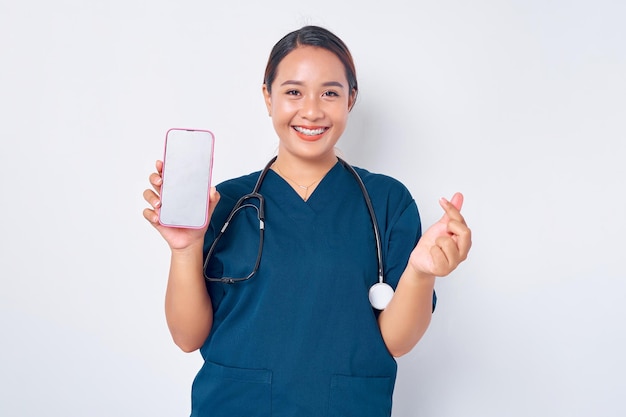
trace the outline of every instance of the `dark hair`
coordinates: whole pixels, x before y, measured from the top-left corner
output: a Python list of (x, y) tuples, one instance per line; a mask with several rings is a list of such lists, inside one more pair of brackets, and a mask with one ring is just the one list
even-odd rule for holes
[(266, 68), (264, 79), (264, 83), (268, 91), (271, 92), (271, 85), (275, 79), (279, 63), (291, 52), (295, 49), (302, 46), (313, 46), (323, 48), (335, 54), (340, 60), (344, 66), (349, 86), (350, 93), (354, 92), (356, 101), (356, 95), (358, 91), (358, 86), (356, 76), (356, 70), (352, 56), (346, 44), (338, 37), (327, 29), (317, 26), (308, 25), (289, 33), (276, 43), (270, 54)]

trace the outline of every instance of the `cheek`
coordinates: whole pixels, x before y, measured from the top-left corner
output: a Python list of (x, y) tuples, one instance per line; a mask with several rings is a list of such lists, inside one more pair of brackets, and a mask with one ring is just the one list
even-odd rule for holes
[(349, 111), (347, 106), (337, 106), (334, 110), (334, 116), (337, 123), (347, 123), (347, 122), (349, 115)]
[(298, 107), (296, 103), (292, 101), (285, 100), (272, 101), (272, 109), (274, 117), (281, 119), (289, 119), (293, 117), (298, 111)]

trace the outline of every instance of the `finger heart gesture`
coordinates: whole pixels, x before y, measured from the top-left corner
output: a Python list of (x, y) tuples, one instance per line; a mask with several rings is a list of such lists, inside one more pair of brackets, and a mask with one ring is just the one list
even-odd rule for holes
[(445, 213), (442, 218), (425, 231), (410, 256), (409, 263), (416, 271), (426, 274), (441, 277), (450, 274), (460, 263), (466, 259), (471, 246), (471, 232), (460, 212), (463, 202), (463, 197), (462, 193), (456, 193), (449, 201), (442, 197), (439, 202)]

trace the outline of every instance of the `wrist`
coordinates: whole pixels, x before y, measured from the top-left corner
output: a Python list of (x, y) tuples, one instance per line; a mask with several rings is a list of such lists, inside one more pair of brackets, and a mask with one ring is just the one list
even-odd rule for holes
[(191, 243), (185, 247), (177, 248), (171, 248), (171, 253), (172, 257), (180, 258), (191, 257), (195, 257), (199, 255), (202, 256), (203, 247), (204, 241), (200, 240)]
[(410, 281), (416, 284), (424, 285), (422, 284), (430, 285), (434, 286), (436, 276), (418, 269), (413, 265), (409, 264), (410, 276)]

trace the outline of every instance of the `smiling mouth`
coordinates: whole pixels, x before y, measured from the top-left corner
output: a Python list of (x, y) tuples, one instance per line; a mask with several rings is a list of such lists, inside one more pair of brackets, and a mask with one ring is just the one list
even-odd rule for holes
[(310, 137), (313, 137), (321, 135), (326, 131), (329, 129), (327, 127), (323, 127), (312, 129), (310, 129), (298, 126), (293, 126), (294, 130), (295, 130), (302, 135)]

